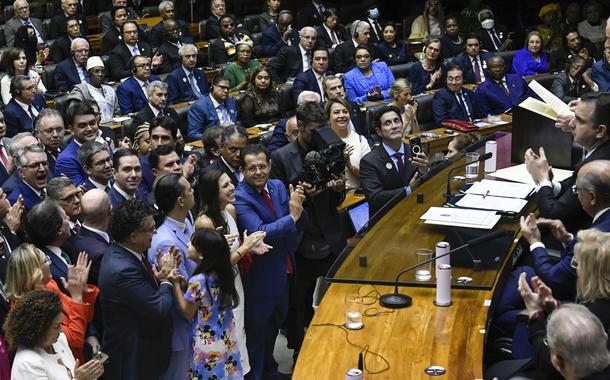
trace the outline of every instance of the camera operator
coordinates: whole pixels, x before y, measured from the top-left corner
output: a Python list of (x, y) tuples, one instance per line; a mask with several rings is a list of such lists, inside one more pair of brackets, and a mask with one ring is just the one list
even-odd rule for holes
[(376, 112), (374, 121), (375, 131), (383, 142), (370, 151), (360, 162), (360, 182), (369, 203), (369, 215), (373, 215), (398, 193), (403, 192), (407, 195), (411, 193), (412, 187), (419, 176), (428, 172), (429, 159), (418, 144), (409, 145), (402, 142), (403, 134), (403, 124), (399, 109), (390, 105), (381, 108)]
[[(336, 177), (325, 184), (315, 185), (305, 181), (306, 156), (317, 153), (312, 136), (315, 130), (325, 126), (326, 119), (320, 105), (313, 103), (306, 103), (297, 107), (296, 116), (299, 134), (296, 140), (273, 152), (271, 156), (272, 165), (271, 177), (279, 179), (287, 186), (301, 184), (305, 190), (306, 196), (303, 206), (309, 217), (308, 224), (304, 226), (304, 233), (296, 255), (296, 266), (295, 281), (291, 285), (291, 305), (296, 323), (294, 341), (295, 353), (299, 351), (304, 332), (303, 327), (308, 325), (313, 315), (312, 300), (317, 278), (326, 274), (336, 257), (345, 246), (339, 215), (336, 207), (344, 200), (345, 182), (342, 177)], [(289, 326), (289, 347), (291, 338), (291, 326)], [(344, 155), (338, 154), (339, 159)]]

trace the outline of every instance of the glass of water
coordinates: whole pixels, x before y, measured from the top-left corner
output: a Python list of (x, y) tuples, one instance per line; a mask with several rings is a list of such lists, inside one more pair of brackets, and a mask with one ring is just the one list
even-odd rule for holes
[[(422, 265), (417, 268), (415, 272), (415, 279), (418, 281), (426, 281), (430, 280), (432, 276), (431, 277), (432, 261)], [(415, 251), (418, 265), (419, 264), (429, 260), (433, 258), (433, 252), (429, 249), (420, 248)]]
[(470, 153), (466, 153), (466, 162), (469, 164), (466, 166), (465, 177), (468, 179), (477, 178), (479, 174), (479, 158), (480, 156), (478, 152), (468, 152)]

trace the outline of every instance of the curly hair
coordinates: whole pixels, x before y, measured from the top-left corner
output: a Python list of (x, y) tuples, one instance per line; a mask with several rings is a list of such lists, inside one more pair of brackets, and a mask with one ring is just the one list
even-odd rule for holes
[(62, 305), (59, 296), (53, 292), (40, 290), (29, 293), (17, 301), (15, 307), (10, 311), (3, 327), (5, 332), (5, 336), (9, 345), (13, 349), (20, 347), (33, 348), (38, 347), (44, 342), (54, 319), (63, 312)]
[(123, 202), (117, 209), (113, 211), (111, 226), (111, 235), (117, 242), (122, 243), (126, 241), (132, 233), (136, 232), (144, 227), (148, 216), (153, 215), (153, 211), (144, 201), (137, 199), (134, 199)]

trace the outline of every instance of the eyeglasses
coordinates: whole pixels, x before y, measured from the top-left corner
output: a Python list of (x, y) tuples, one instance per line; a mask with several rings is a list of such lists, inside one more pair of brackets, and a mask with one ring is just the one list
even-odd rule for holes
[(32, 169), (36, 169), (40, 167), (45, 168), (49, 167), (48, 166), (48, 161), (43, 161), (35, 163), (24, 165), (22, 166), (25, 168)]
[(45, 253), (43, 260), (42, 259), (41, 264), (43, 264), (43, 265), (51, 263), (51, 258), (47, 255)]
[(136, 65), (133, 67), (138, 68), (150, 68), (151, 66), (150, 64), (146, 63), (147, 64), (142, 64)]
[(102, 166), (106, 164), (112, 165), (112, 157), (109, 156), (108, 158), (101, 160), (99, 160), (93, 163), (94, 166)]
[(588, 190), (582, 188), (577, 186), (578, 185), (573, 185), (571, 188), (572, 193), (575, 194), (579, 194), (579, 192), (581, 193), (588, 192)]
[(235, 23), (227, 23), (229, 24), (224, 24), (223, 26), (224, 28), (233, 27), (235, 26)]
[(81, 199), (82, 195), (83, 194), (79, 191), (77, 191), (64, 197), (59, 199), (60, 202), (73, 202), (79, 199)]
[(577, 269), (578, 267), (578, 262), (576, 260), (575, 256), (573, 256), (570, 262), (570, 266), (574, 269)]

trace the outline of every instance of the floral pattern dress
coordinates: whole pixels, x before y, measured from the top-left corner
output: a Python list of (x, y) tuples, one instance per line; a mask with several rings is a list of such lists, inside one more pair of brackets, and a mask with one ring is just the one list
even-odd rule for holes
[(217, 379), (243, 379), (239, 348), (237, 343), (234, 319), (232, 309), (220, 310), (219, 290), (216, 275), (197, 274), (189, 279), (189, 286), (184, 296), (186, 301), (197, 304), (197, 315), (193, 325), (193, 339), (190, 366), (188, 379), (208, 380)]

